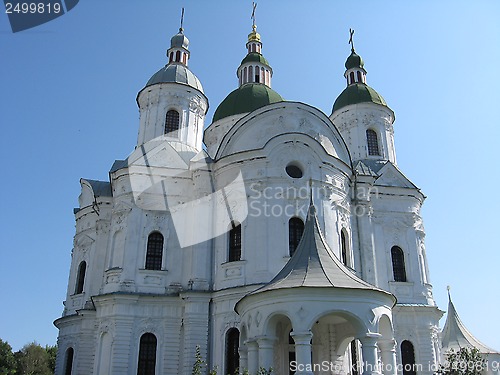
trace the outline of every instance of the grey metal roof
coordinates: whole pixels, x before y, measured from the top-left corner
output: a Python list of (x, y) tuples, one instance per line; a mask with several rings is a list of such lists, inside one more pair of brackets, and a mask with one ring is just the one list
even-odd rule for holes
[(452, 297), (449, 297), (448, 311), (445, 325), (442, 332), (442, 344), (444, 350), (455, 349), (466, 347), (475, 347), (482, 353), (496, 353), (500, 354), (499, 352), (489, 347), (482, 343), (472, 335), (461, 321), (450, 298)]
[(146, 84), (146, 87), (152, 85), (162, 83), (177, 83), (187, 85), (192, 87), (198, 90), (204, 94), (203, 88), (199, 80), (188, 68), (188, 67), (180, 63), (172, 63), (168, 64), (153, 75)]
[(82, 179), (82, 181), (85, 181), (89, 183), (93, 191), (95, 197), (102, 197), (100, 196), (108, 197), (112, 197), (112, 190), (110, 182), (86, 179)]
[(360, 175), (364, 175), (378, 177), (378, 176), (371, 168), (361, 161), (358, 161), (354, 167), (354, 170)]
[(249, 294), (257, 294), (265, 291), (289, 288), (304, 287), (327, 287), (372, 290), (389, 294), (388, 292), (381, 290), (358, 277), (344, 265), (333, 253), (328, 246), (320, 230), (314, 206), (311, 204), (301, 240), (295, 252), (291, 258), (279, 273), (269, 283)]
[(129, 167), (128, 166), (128, 161), (126, 160), (115, 160), (109, 172), (110, 173), (112, 173), (123, 168)]

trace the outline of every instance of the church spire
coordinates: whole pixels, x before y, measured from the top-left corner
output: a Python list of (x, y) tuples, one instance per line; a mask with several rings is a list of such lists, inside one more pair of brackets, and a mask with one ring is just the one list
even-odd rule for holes
[(184, 18), (184, 8), (182, 8), (180, 25), (179, 32), (171, 38), (171, 47), (167, 51), (167, 55), (169, 59), (168, 64), (176, 63), (181, 64), (187, 66), (190, 53), (188, 49), (189, 45), (189, 40), (184, 34), (183, 24)]
[(249, 83), (259, 83), (271, 87), (272, 68), (270, 66), (268, 62), (261, 53), (262, 47), (261, 37), (257, 30), (255, 19), (255, 13), (257, 5), (254, 1), (252, 12), (252, 30), (248, 36), (248, 39), (246, 44), (247, 52), (247, 56), (242, 61), (237, 71), (237, 75), (239, 80), (239, 86)]
[(349, 43), (351, 46), (351, 54), (347, 59), (345, 65), (346, 71), (344, 75), (346, 77), (348, 86), (353, 84), (358, 83), (366, 84), (366, 72), (364, 68), (364, 63), (362, 58), (355, 52), (353, 36), (355, 31), (351, 28), (349, 31), (350, 34)]

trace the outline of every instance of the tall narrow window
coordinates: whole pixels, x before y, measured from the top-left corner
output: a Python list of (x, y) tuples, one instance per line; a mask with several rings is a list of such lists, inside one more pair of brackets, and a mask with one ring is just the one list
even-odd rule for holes
[(350, 84), (356, 83), (355, 82), (355, 76), (354, 72), (350, 72)]
[(145, 269), (152, 270), (161, 270), (162, 266), (162, 260), (163, 250), (164, 238), (162, 234), (158, 232), (153, 232), (148, 236), (147, 249), (146, 256)]
[(391, 248), (391, 253), (393, 269), (394, 281), (401, 282), (407, 282), (406, 276), (404, 254), (401, 248), (397, 246)]
[(401, 353), (403, 369), (403, 375), (416, 375), (415, 367), (415, 356), (413, 344), (409, 340), (404, 340), (401, 344)]
[(225, 374), (229, 374), (232, 375), (237, 374), (237, 370), (239, 367), (239, 342), (240, 334), (237, 328), (232, 328), (227, 331), (226, 335), (225, 358), (226, 359), (225, 364)]
[(289, 220), (289, 255), (292, 256), (296, 250), (302, 236), (304, 229), (304, 223), (299, 217), (294, 217)]
[(358, 352), (357, 347), (356, 340), (352, 340), (350, 344), (351, 358), (351, 370), (350, 374), (353, 375), (359, 375), (358, 364)]
[(341, 231), (341, 260), (344, 265), (348, 266), (348, 259), (347, 240), (344, 228)]
[(164, 134), (168, 135), (170, 137), (174, 137), (174, 138), (178, 137), (179, 122), (180, 118), (179, 112), (175, 110), (169, 110), (166, 115), (165, 123), (165, 127)]
[(296, 362), (295, 342), (291, 334), (292, 331), (290, 331), (288, 339), (288, 349), (289, 375), (292, 375), (296, 372), (291, 370), (295, 367), (291, 365)]
[(65, 357), (64, 368), (64, 375), (71, 375), (72, 373), (72, 369), (73, 361), (74, 351), (72, 347), (69, 347), (66, 351)]
[(229, 234), (229, 249), (228, 260), (229, 262), (241, 260), (241, 225), (234, 222), (231, 222), (231, 228)]
[(150, 333), (146, 333), (141, 336), (140, 343), (139, 351), (138, 366), (137, 375), (155, 375), (156, 356), (157, 340), (154, 334)]
[(362, 83), (362, 76), (360, 71), (357, 71), (357, 78), (358, 82)]
[(85, 279), (86, 267), (86, 262), (82, 261), (78, 267), (77, 280), (75, 288), (75, 294), (79, 294), (83, 292)]
[(368, 149), (368, 154), (372, 156), (380, 156), (380, 152), (378, 142), (378, 138), (377, 134), (374, 130), (370, 129), (369, 128), (366, 132), (367, 143)]
[(181, 60), (181, 53), (180, 51), (176, 51), (176, 57), (175, 61), (178, 62), (182, 61)]

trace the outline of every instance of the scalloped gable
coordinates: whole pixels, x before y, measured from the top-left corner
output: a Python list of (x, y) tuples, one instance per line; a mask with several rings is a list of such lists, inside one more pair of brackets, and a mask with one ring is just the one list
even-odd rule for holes
[(307, 135), (319, 142), (327, 153), (341, 160), (347, 165), (351, 165), (351, 159), (345, 143), (337, 129), (326, 115), (317, 109), (305, 104), (297, 102), (282, 102), (272, 104), (254, 111), (237, 121), (225, 135), (221, 141), (215, 156), (216, 160), (229, 155), (252, 150), (262, 149), (269, 140), (283, 134), (297, 133)]

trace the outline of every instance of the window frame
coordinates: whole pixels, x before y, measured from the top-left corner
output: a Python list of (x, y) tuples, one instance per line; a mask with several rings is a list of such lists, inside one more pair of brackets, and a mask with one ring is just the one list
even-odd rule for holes
[(175, 108), (171, 108), (166, 112), (165, 116), (164, 129), (164, 135), (169, 136), (167, 137), (177, 138), (179, 137), (180, 123), (181, 116), (180, 112), (176, 109)]
[(366, 140), (368, 156), (372, 156), (374, 157), (378, 156), (381, 156), (381, 151), (378, 132), (373, 129), (370, 128), (365, 131), (366, 136)]
[(85, 260), (83, 260), (78, 264), (77, 277), (75, 287), (75, 293), (73, 294), (81, 294), (84, 292), (87, 264)]
[(156, 230), (151, 232), (148, 236), (146, 246), (146, 252), (144, 265), (144, 269), (155, 271), (164, 269), (163, 263), (163, 259), (165, 243), (165, 239), (163, 235), (160, 231)]
[[(304, 232), (304, 228), (305, 226), (304, 221), (299, 217), (295, 216), (288, 219), (288, 254), (291, 258), (296, 251)], [(300, 235), (297, 234), (300, 232)]]
[(242, 253), (242, 227), (240, 223), (233, 221), (231, 224), (230, 229), (228, 233), (228, 245), (227, 262), (241, 261)]
[(393, 278), (395, 282), (407, 282), (406, 266), (404, 252), (401, 247), (396, 245), (391, 247), (391, 258)]
[[(402, 369), (403, 375), (416, 375), (416, 370), (415, 372), (416, 365), (415, 348), (412, 342), (408, 340), (403, 340), (400, 345), (401, 359)], [(406, 365), (411, 365), (413, 370), (405, 370)]]
[(224, 349), (225, 359), (224, 364), (225, 366), (224, 373), (232, 375), (235, 374), (240, 365), (239, 344), (240, 337), (240, 333), (238, 329), (234, 327), (232, 327), (227, 330), (225, 337), (225, 345)]
[[(155, 334), (150, 332), (146, 332), (141, 335), (139, 342), (139, 348), (137, 356), (137, 375), (156, 375), (156, 366), (158, 346), (158, 340)], [(155, 339), (148, 342), (146, 342), (147, 339)], [(146, 345), (150, 345), (150, 347), (146, 347)], [(153, 351), (154, 347), (154, 355), (152, 355)]]

